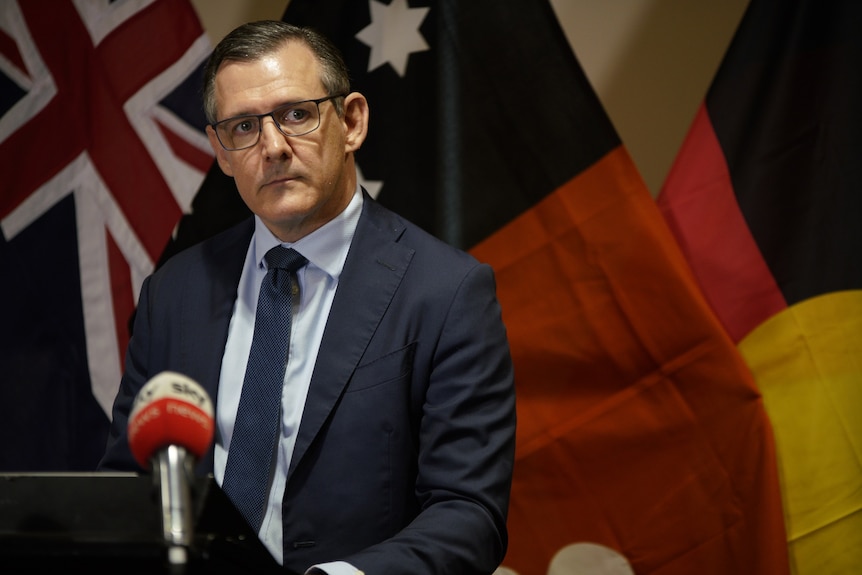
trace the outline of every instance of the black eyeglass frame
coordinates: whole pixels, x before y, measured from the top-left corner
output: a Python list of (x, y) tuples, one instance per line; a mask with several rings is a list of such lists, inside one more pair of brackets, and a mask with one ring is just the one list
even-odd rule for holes
[[(213, 129), (221, 146), (227, 151), (236, 151), (250, 148), (254, 146), (259, 142), (263, 126), (263, 119), (270, 116), (280, 133), (287, 137), (294, 137), (306, 135), (315, 131), (320, 127), (321, 121), (321, 116), (319, 108), (320, 104), (330, 100), (346, 97), (348, 94), (337, 94), (315, 99), (303, 100), (288, 103), (281, 105), (269, 112), (261, 114), (243, 114), (221, 120), (210, 125)], [(308, 103), (314, 103), (317, 109), (317, 124), (311, 129), (301, 133), (286, 133), (282, 128), (275, 116), (276, 112), (294, 106)], [(246, 118), (250, 119), (253, 118), (257, 119), (258, 125), (258, 133), (253, 143), (240, 147), (229, 147), (221, 138), (219, 127), (227, 123)]]

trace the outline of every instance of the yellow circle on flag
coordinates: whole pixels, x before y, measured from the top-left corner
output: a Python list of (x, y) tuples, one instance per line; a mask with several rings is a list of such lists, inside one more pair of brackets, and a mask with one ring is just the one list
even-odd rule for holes
[(796, 573), (818, 575), (858, 572), (862, 565), (862, 398), (862, 290), (829, 293), (796, 304), (761, 324), (740, 342), (739, 348), (751, 369), (763, 396), (776, 439), (777, 455), (791, 561)]

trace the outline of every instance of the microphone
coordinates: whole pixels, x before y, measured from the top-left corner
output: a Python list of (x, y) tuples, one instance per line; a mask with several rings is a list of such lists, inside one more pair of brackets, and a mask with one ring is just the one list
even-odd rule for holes
[(163, 535), (168, 547), (168, 560), (172, 567), (182, 570), (188, 561), (188, 549), (192, 542), (193, 530), (190, 479), (195, 459), (203, 456), (211, 445), (214, 433), (214, 409), (210, 397), (198, 383), (186, 376), (175, 372), (165, 371), (156, 375), (143, 386), (134, 400), (128, 424), (128, 441), (133, 456), (141, 467), (148, 470), (154, 468), (159, 481), (161, 500)]

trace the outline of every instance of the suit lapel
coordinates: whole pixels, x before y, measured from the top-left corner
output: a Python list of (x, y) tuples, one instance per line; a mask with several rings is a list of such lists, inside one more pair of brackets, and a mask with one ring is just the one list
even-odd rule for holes
[(325, 422), (356, 368), (402, 280), (414, 253), (412, 249), (396, 243), (404, 228), (400, 221), (366, 195), (361, 216), (339, 282), (322, 340), (311, 382), (288, 475), (288, 480)]

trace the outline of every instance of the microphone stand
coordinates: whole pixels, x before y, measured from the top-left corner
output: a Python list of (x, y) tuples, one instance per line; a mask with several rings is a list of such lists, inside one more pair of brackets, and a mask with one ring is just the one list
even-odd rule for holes
[(153, 462), (159, 482), (161, 501), (163, 536), (168, 549), (168, 561), (171, 572), (178, 575), (186, 572), (189, 557), (188, 551), (193, 539), (193, 525), (190, 480), (192, 459), (185, 448), (170, 444), (167, 448), (159, 450)]

